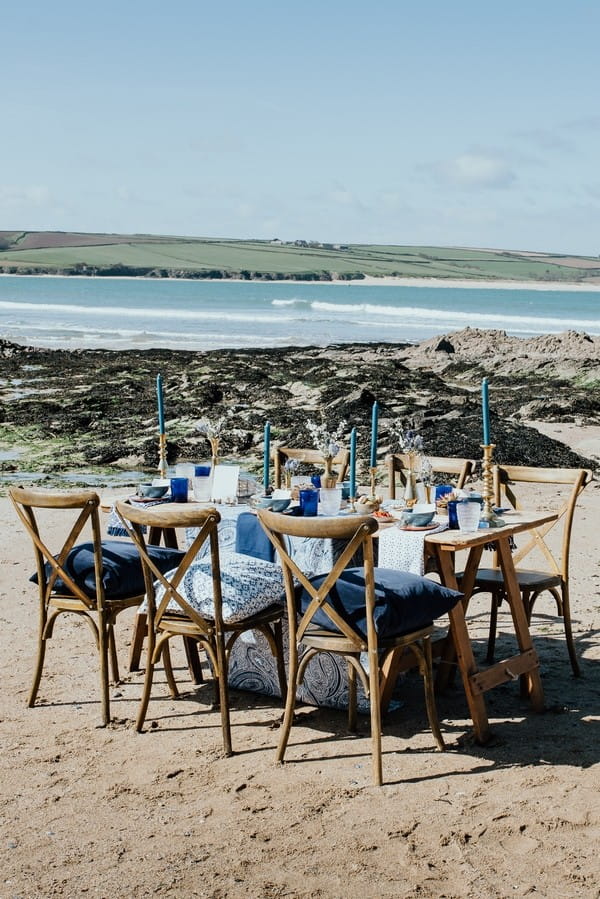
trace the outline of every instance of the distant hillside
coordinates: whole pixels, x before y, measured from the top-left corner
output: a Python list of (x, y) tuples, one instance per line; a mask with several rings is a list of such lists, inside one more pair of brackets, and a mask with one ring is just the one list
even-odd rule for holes
[(600, 262), (597, 258), (486, 249), (332, 244), (301, 240), (291, 242), (217, 239), (145, 235), (91, 234), (66, 232), (0, 231), (0, 272), (15, 274), (46, 274), (108, 276), (126, 275), (155, 277), (320, 280), (354, 280), (368, 276), (381, 277), (386, 276), (477, 280), (481, 279), (500, 280), (600, 283)]

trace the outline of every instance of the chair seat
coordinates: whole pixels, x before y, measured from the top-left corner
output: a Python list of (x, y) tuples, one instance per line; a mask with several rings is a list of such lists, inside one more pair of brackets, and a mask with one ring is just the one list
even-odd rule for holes
[[(520, 590), (536, 591), (548, 589), (552, 587), (559, 587), (562, 582), (561, 576), (541, 571), (522, 569), (517, 569), (516, 573)], [(501, 569), (479, 569), (477, 573), (476, 582), (476, 587), (485, 591), (495, 590), (503, 586), (504, 582)], [(460, 581), (461, 574), (457, 577)]]
[[(391, 569), (375, 568), (375, 598), (374, 621), (378, 637), (383, 640), (389, 639), (431, 626), (434, 620), (449, 611), (462, 597), (461, 593), (442, 586), (427, 578)], [(344, 569), (328, 597), (331, 605), (362, 639), (366, 642), (365, 583), (364, 567)], [(312, 619), (316, 626), (330, 633), (339, 634), (339, 630), (323, 609), (319, 609)], [(303, 589), (297, 599), (299, 611), (304, 614), (313, 598)], [(326, 574), (310, 578), (311, 585), (318, 588), (326, 580)]]
[[(275, 563), (234, 552), (222, 555), (220, 567), (221, 571), (222, 612), (224, 624), (234, 624), (254, 617), (277, 604), (280, 615), (283, 605), (284, 584), (281, 567)], [(181, 595), (203, 618), (210, 620), (214, 619), (213, 585), (210, 559), (203, 558), (191, 564), (178, 588)], [(156, 590), (156, 605), (161, 603), (165, 590), (160, 584)], [(176, 602), (170, 602), (168, 611), (182, 611)]]
[[(134, 596), (143, 596), (145, 592), (145, 584), (139, 552), (134, 543), (126, 541), (116, 540), (101, 542), (102, 566), (102, 583), (107, 601)], [(91, 599), (96, 599), (95, 559), (93, 542), (84, 542), (73, 547), (65, 560), (64, 569), (82, 591)], [(153, 561), (163, 573), (176, 566), (184, 555), (182, 551), (165, 547), (149, 546), (149, 554)], [(54, 583), (53, 594), (70, 595), (70, 591), (60, 576)], [(46, 576), (49, 577), (52, 570), (49, 562), (45, 564)], [(37, 572), (30, 577), (31, 582), (38, 583)]]

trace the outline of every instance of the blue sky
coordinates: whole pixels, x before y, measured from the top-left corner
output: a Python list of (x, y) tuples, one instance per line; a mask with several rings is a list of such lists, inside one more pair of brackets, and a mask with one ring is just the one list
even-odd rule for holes
[(474, 246), (598, 255), (600, 210), (600, 5), (594, 0), (507, 0), (503, 3), (324, 0), (299, 3), (240, 0), (213, 2), (114, 0), (96, 4), (55, 0), (34, 0), (2, 10), (2, 139), (0, 143), (0, 229), (50, 229), (251, 238), (313, 239), (325, 241)]

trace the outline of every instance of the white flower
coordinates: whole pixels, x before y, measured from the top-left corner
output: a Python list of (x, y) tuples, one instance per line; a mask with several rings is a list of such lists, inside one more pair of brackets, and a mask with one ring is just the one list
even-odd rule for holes
[(198, 421), (195, 426), (200, 433), (208, 438), (220, 437), (223, 435), (228, 418), (228, 416), (224, 416), (212, 421), (207, 419), (203, 419)]
[(405, 429), (401, 422), (390, 429), (397, 442), (401, 452), (419, 454), (423, 454), (424, 444), (423, 439), (414, 426), (409, 428)]
[(307, 423), (307, 428), (310, 434), (314, 446), (325, 458), (334, 457), (338, 454), (341, 448), (340, 441), (342, 437), (347, 430), (348, 426), (346, 421), (341, 421), (337, 428), (333, 431), (329, 431), (325, 423), (318, 424), (310, 420)]

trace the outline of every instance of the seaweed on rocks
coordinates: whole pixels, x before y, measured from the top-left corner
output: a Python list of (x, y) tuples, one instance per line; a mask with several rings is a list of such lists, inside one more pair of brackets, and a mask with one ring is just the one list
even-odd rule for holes
[(0, 340), (0, 450), (19, 449), (19, 469), (29, 471), (84, 470), (92, 466), (157, 469), (156, 373), (163, 375), (169, 461), (206, 458), (211, 450), (194, 425), (198, 419), (230, 416), (220, 449), (223, 457), (241, 460), (249, 470), (260, 471), (264, 421), (271, 420), (272, 439), (293, 445), (311, 445), (306, 421), (323, 419), (333, 428), (343, 420), (358, 428), (361, 476), (365, 474), (370, 434), (370, 410), (375, 398), (380, 406), (379, 454), (381, 458), (393, 447), (392, 427), (421, 412), (426, 452), (432, 455), (457, 455), (480, 459), (481, 420), (479, 390), (482, 373), (489, 377), (492, 401), (492, 429), (498, 460), (515, 464), (570, 466), (595, 465), (524, 423), (527, 419), (600, 423), (600, 394), (593, 381), (599, 341), (581, 341), (570, 335), (565, 342), (566, 356), (561, 367), (555, 335), (552, 340), (552, 370), (540, 377), (536, 353), (543, 355), (544, 341), (514, 343), (513, 339), (501, 338), (503, 353), (510, 339), (510, 351), (496, 367), (490, 366), (490, 346), (494, 345), (490, 333), (467, 330), (416, 346), (405, 344), (357, 344), (320, 347), (199, 352), (158, 349), (142, 351), (80, 350), (71, 351), (26, 347)]

